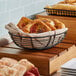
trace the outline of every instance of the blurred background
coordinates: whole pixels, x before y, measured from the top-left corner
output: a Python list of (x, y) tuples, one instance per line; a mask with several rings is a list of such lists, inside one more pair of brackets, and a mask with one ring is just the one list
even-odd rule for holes
[(28, 16), (41, 12), (45, 10), (43, 8), (47, 5), (52, 5), (60, 1), (63, 1), (61, 0), (0, 0), (0, 37), (5, 35), (6, 33), (7, 35), (7, 30), (5, 30), (5, 24), (10, 23), (8, 22), (12, 22), (16, 24), (17, 24), (17, 23), (22, 16)]

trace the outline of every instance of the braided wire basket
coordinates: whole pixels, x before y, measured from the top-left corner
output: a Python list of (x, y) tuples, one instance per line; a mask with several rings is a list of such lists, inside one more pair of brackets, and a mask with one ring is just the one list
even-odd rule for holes
[(44, 8), (46, 11), (48, 15), (54, 15), (63, 16), (76, 17), (76, 11), (69, 10), (57, 9), (48, 8)]
[[(66, 28), (62, 31), (59, 30), (58, 32), (58, 30), (54, 31), (51, 32), (53, 33), (48, 35), (47, 33), (49, 32), (44, 33), (40, 34), (37, 34), (40, 36), (36, 37), (33, 37), (21, 36), (13, 34), (9, 32), (10, 35), (14, 43), (18, 46), (25, 49), (31, 49), (36, 50), (34, 49), (38, 50), (47, 49), (52, 47), (56, 45), (61, 42), (64, 38), (66, 34), (68, 29)], [(42, 35), (44, 34), (44, 36)], [(59, 33), (59, 31), (60, 31), (60, 32)]]

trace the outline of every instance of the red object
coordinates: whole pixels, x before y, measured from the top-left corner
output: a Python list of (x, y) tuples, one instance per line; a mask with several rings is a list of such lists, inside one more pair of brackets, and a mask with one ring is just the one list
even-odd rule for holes
[(34, 74), (30, 72), (26, 72), (24, 76), (36, 76)]
[(35, 24), (30, 28), (30, 33), (36, 33), (37, 27), (39, 25)]
[(35, 67), (32, 68), (32, 69), (24, 74), (24, 76), (40, 76), (40, 75), (37, 68)]
[(33, 73), (34, 74), (36, 75), (34, 76), (40, 76), (39, 73), (38, 69), (35, 67), (33, 67), (29, 72)]

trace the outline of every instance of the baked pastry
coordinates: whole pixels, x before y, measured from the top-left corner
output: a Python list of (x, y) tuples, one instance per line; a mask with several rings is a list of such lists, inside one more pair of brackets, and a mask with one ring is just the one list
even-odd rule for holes
[(22, 30), (27, 33), (41, 33), (53, 30), (51, 29), (42, 21), (38, 19), (37, 19), (35, 20), (34, 21), (34, 22), (29, 24), (25, 26)]
[(57, 19), (54, 19), (54, 21), (56, 29), (61, 29), (65, 28), (65, 25)]
[(16, 69), (16, 76), (24, 76), (24, 75), (26, 72), (27, 71), (25, 66), (18, 64), (16, 64), (11, 68)]
[(16, 74), (17, 70), (13, 68), (7, 67), (9, 66), (1, 65), (0, 66), (0, 72), (2, 76), (16, 76)]
[(32, 20), (28, 18), (24, 17), (23, 16), (17, 25), (20, 29), (21, 29), (29, 23), (33, 21)]
[(3, 57), (2, 59), (1, 57), (0, 64), (1, 65), (5, 65), (11, 67), (19, 61), (16, 60), (11, 58), (7, 58)]
[[(27, 25), (21, 26), (22, 27), (21, 30), (26, 33), (41, 33), (51, 31), (58, 29), (56, 26), (57, 26), (57, 23), (55, 23), (56, 21), (54, 21), (48, 18), (40, 18), (32, 20), (30, 20), (28, 18), (24, 20), (28, 20), (28, 23), (26, 24)], [(58, 5), (54, 5), (52, 8), (54, 7), (57, 8), (56, 6), (61, 4), (57, 4)], [(59, 21), (56, 22), (58, 22), (59, 25)], [(20, 28), (18, 25), (17, 26)], [(60, 6), (59, 8), (61, 8)], [(21, 24), (23, 24), (22, 22)], [(24, 19), (24, 18), (23, 17), (23, 19)], [(20, 19), (20, 21), (21, 21), (21, 20)], [(25, 21), (24, 22), (25, 24)], [(30, 22), (29, 23), (29, 21), (30, 21)], [(62, 24), (62, 23), (61, 22), (61, 24)]]
[(35, 66), (27, 60), (25, 59), (23, 59), (19, 61), (19, 65), (20, 64), (26, 67), (27, 72), (28, 71)]
[(65, 4), (57, 4), (52, 6), (53, 9), (57, 9), (68, 10), (72, 10), (76, 11), (76, 6), (75, 5)]
[(44, 22), (49, 28), (50, 26), (50, 28), (52, 31), (57, 29), (55, 27), (54, 25), (55, 25), (53, 21), (53, 20), (46, 18), (40, 18), (40, 20)]
[[(9, 66), (5, 64), (0, 64), (0, 76), (40, 76), (37, 68), (31, 63), (27, 60), (25, 59), (20, 60), (18, 63), (18, 60), (16, 64), (15, 62), (14, 65), (10, 66)], [(4, 60), (5, 63), (7, 60), (9, 64), (11, 62), (13, 64), (13, 62), (17, 61), (14, 59), (8, 58), (3, 58), (1, 59), (0, 60)]]

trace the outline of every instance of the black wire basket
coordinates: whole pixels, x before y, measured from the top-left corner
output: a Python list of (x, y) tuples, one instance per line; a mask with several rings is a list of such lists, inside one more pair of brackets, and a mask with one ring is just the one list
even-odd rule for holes
[(44, 8), (46, 11), (48, 15), (54, 15), (63, 16), (76, 17), (76, 11), (69, 10), (57, 9), (48, 8)]
[(56, 45), (61, 42), (64, 38), (66, 34), (68, 29), (66, 27), (65, 30), (59, 33), (56, 32), (58, 31), (54, 31), (54, 34), (50, 35), (52, 34), (49, 35), (37, 37), (33, 37), (21, 36), (13, 34), (9, 32), (10, 35), (14, 43), (18, 46), (22, 48), (27, 49), (38, 50), (47, 49), (52, 47)]

